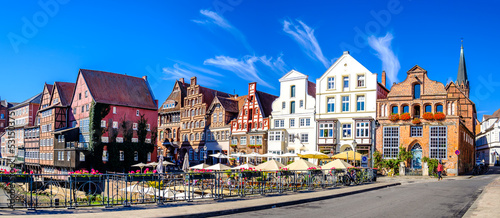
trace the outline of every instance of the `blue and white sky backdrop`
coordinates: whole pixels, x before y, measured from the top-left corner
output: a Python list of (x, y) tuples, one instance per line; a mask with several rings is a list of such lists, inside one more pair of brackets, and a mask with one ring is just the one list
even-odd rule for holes
[(147, 75), (156, 97), (161, 103), (169, 96), (175, 78), (197, 76), (201, 85), (231, 93), (246, 94), (248, 82), (256, 81), (260, 90), (279, 95), (279, 78), (292, 68), (308, 75), (313, 83), (346, 50), (372, 72), (380, 74), (383, 69), (388, 73), (388, 84), (404, 80), (407, 70), (417, 64), (427, 70), (430, 78), (444, 83), (456, 79), (460, 48), (460, 39), (464, 39), (465, 54), (471, 87), (471, 97), (475, 101), (479, 115), (491, 114), (500, 107), (500, 82), (496, 72), (500, 48), (499, 9), (500, 3), (493, 1), (428, 1), (406, 0), (372, 1), (297, 1), (229, 0), (191, 1), (109, 1), (42, 0), (38, 1), (4, 1), (0, 3), (0, 98), (16, 102), (24, 100), (42, 91), (44, 82), (51, 83), (58, 81), (74, 82), (79, 68), (99, 70), (138, 76)]

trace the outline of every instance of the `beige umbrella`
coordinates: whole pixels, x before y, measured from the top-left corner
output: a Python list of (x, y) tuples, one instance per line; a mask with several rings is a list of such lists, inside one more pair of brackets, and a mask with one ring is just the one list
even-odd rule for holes
[(204, 169), (211, 170), (219, 171), (224, 170), (230, 170), (231, 168), (225, 165), (219, 163), (217, 164), (216, 164), (206, 168)]
[(204, 163), (200, 164), (199, 164), (189, 168), (190, 169), (207, 169), (205, 168), (209, 167), (211, 166)]
[(145, 165), (148, 167), (156, 167), (158, 164), (158, 162), (152, 162)]
[(149, 165), (143, 163), (139, 163), (131, 166), (134, 167), (139, 167), (141, 170), (142, 173), (142, 169), (147, 166)]
[(283, 168), (286, 166), (281, 163), (275, 160), (270, 160), (266, 162), (259, 165), (255, 167), (256, 170), (271, 171), (277, 171), (281, 168)]
[(288, 170), (307, 170), (309, 168), (314, 167), (319, 169), (319, 166), (316, 165), (310, 162), (303, 159), (300, 159), (286, 166), (287, 169), (288, 167)]
[(164, 166), (169, 165), (174, 165), (174, 163), (168, 161), (164, 161), (162, 162)]
[(325, 159), (329, 158), (328, 155), (325, 154), (320, 152), (314, 151), (308, 151), (298, 154), (299, 157), (304, 158), (321, 159)]
[(255, 166), (251, 164), (247, 164), (249, 163), (242, 165), (231, 168), (235, 170), (242, 169), (255, 168)]
[(352, 167), (352, 165), (348, 163), (343, 160), (339, 159), (337, 159), (335, 160), (330, 162), (326, 164), (321, 167), (323, 169), (333, 169), (331, 168), (340, 169), (347, 169), (348, 167)]

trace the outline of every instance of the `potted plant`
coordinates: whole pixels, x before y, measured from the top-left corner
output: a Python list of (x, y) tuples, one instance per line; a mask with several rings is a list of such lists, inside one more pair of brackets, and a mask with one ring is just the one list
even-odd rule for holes
[(402, 115), (401, 113), (400, 119), (406, 121), (411, 119), (411, 117), (409, 113), (403, 113)]
[(260, 171), (256, 171), (255, 168), (242, 168), (240, 171), (242, 179), (243, 178), (249, 178), (258, 177), (262, 174), (261, 173)]
[(311, 167), (307, 169), (310, 174), (313, 175), (317, 175), (322, 174), (322, 170), (318, 168), (314, 167)]
[(434, 118), (434, 117), (433, 113), (427, 112), (423, 114), (423, 118), (427, 120), (433, 120)]
[(145, 168), (147, 169), (142, 173), (138, 170), (134, 172), (135, 171), (130, 171), (128, 174), (128, 181), (154, 181), (155, 179), (155, 175), (153, 175), (157, 173), (157, 170), (149, 171), (149, 168)]
[(446, 118), (445, 114), (441, 112), (436, 112), (438, 113), (434, 114), (434, 119), (437, 120), (444, 120)]
[(255, 146), (253, 147), (258, 149), (262, 148), (262, 145), (260, 144), (256, 145), (253, 145)]
[(29, 183), (33, 178), (33, 177), (29, 175), (34, 173), (31, 170), (30, 173), (24, 172), (20, 173), (19, 170), (15, 169), (10, 170), (12, 171), (2, 170), (0, 170), (0, 182), (5, 182), (10, 183), (8, 182), (23, 183)]
[(231, 144), (230, 147), (233, 148), (237, 148), (237, 145), (235, 144)]
[(285, 167), (281, 168), (281, 166), (277, 172), (275, 172), (279, 175), (277, 176), (290, 176), (294, 175), (294, 172), (288, 170), (288, 168), (283, 168)]
[(420, 124), (421, 122), (419, 118), (414, 118), (412, 121), (413, 124)]
[(214, 179), (215, 177), (215, 176), (212, 171), (213, 170), (200, 169), (196, 169), (192, 171), (187, 175), (188, 177), (188, 179), (192, 180), (209, 179)]
[(399, 114), (391, 114), (389, 117), (390, 120), (394, 122), (399, 120)]
[(91, 171), (90, 172), (84, 169), (80, 170), (78, 170), (73, 172), (67, 173), (70, 175), (69, 178), (71, 181), (78, 182), (86, 182), (91, 181), (95, 182), (100, 180), (101, 174), (98, 170), (91, 169)]

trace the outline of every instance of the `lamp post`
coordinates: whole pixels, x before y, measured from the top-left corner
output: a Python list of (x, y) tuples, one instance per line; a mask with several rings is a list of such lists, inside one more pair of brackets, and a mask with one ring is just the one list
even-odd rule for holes
[(206, 144), (203, 148), (204, 153), (203, 158), (204, 156), (204, 162), (206, 165), (207, 153), (207, 147)]
[(356, 166), (356, 156), (355, 158), (356, 152), (356, 148), (357, 144), (356, 140), (353, 140), (352, 144), (353, 148), (354, 163), (354, 166)]

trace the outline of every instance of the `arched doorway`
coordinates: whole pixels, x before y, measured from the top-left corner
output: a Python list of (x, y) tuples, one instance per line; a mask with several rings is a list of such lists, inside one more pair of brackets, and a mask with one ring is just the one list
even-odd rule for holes
[(352, 151), (352, 149), (351, 145), (347, 144), (345, 144), (341, 146), (340, 151), (340, 152), (351, 151)]
[(411, 167), (415, 169), (421, 169), (422, 167), (422, 148), (420, 144), (418, 143), (417, 143), (412, 147), (411, 151), (413, 155), (413, 157), (411, 163)]

